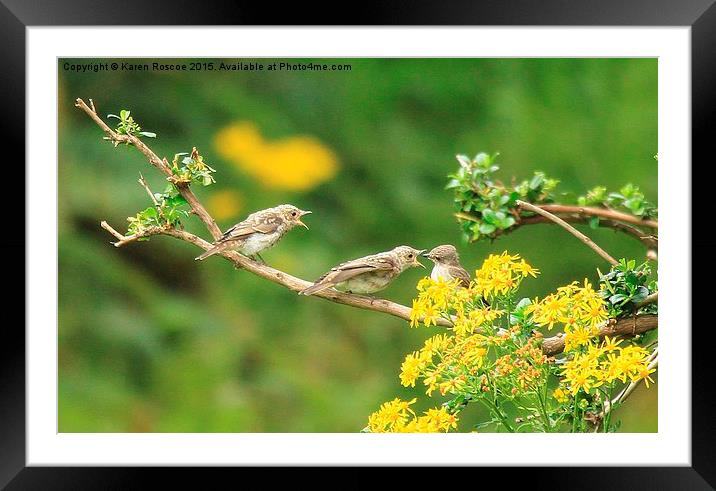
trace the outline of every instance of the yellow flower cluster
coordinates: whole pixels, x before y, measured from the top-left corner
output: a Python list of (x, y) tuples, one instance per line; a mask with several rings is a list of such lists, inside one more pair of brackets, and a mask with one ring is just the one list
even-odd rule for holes
[(480, 334), (464, 337), (439, 334), (425, 341), (424, 347), (420, 350), (407, 355), (401, 367), (400, 380), (402, 385), (408, 387), (414, 387), (418, 378), (423, 378), (423, 384), (427, 387), (426, 394), (431, 395), (433, 391), (439, 390), (442, 395), (459, 393), (466, 386), (466, 379), (468, 375), (475, 375), (483, 365), (486, 359), (488, 338)]
[(525, 309), (525, 313), (532, 313), (533, 321), (538, 325), (552, 329), (555, 323), (560, 323), (564, 325), (565, 339), (565, 351), (571, 351), (580, 346), (586, 345), (599, 331), (599, 324), (608, 318), (608, 313), (605, 302), (593, 288), (591, 284), (585, 279), (582, 287), (576, 282), (558, 289), (556, 293), (551, 294), (540, 301), (536, 300)]
[(621, 341), (607, 338), (599, 345), (589, 343), (586, 353), (576, 353), (565, 365), (562, 371), (563, 378), (562, 383), (573, 396), (580, 390), (589, 393), (591, 389), (610, 383), (616, 380), (623, 382), (644, 380), (647, 387), (653, 380), (650, 376), (656, 369), (648, 369), (648, 361), (649, 353), (645, 348), (634, 345), (620, 347)]
[(506, 251), (499, 255), (491, 254), (483, 263), (480, 269), (477, 270), (475, 276), (475, 293), (484, 297), (499, 295), (505, 295), (517, 289), (524, 278), (528, 276), (536, 277), (540, 272), (531, 266), (518, 255), (510, 255)]
[(425, 326), (436, 325), (438, 319), (442, 317), (447, 318), (451, 309), (462, 310), (462, 305), (469, 300), (469, 293), (460, 292), (464, 288), (459, 288), (459, 279), (449, 281), (445, 281), (442, 277), (437, 281), (433, 280), (429, 277), (425, 277), (419, 281), (417, 285), (418, 297), (413, 300), (410, 323), (410, 327), (418, 327), (422, 321)]
[(423, 432), (446, 432), (457, 427), (458, 417), (448, 412), (446, 408), (430, 409), (418, 417), (409, 407), (416, 402), (416, 398), (406, 402), (396, 398), (381, 405), (380, 409), (369, 416), (367, 430), (375, 433), (398, 432), (402, 433)]
[(333, 151), (311, 136), (294, 136), (271, 142), (265, 140), (255, 125), (250, 122), (239, 122), (223, 129), (215, 136), (215, 146), (219, 154), (259, 181), (266, 187), (301, 191), (311, 189), (334, 176), (338, 168), (337, 159)]

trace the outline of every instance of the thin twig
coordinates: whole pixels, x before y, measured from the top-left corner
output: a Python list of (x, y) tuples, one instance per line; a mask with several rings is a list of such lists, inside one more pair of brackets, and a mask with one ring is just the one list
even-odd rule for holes
[(609, 219), (645, 226), (651, 228), (658, 229), (658, 222), (654, 220), (647, 220), (628, 214), (609, 209), (558, 204), (541, 204), (538, 208), (553, 213), (574, 213), (582, 215), (593, 216)]
[[(629, 235), (643, 243), (645, 247), (656, 250), (658, 247), (658, 241), (656, 237), (646, 234), (641, 230), (635, 226), (614, 220), (606, 219), (599, 219), (599, 228), (609, 228)], [(521, 226), (537, 224), (548, 224), (557, 225), (552, 220), (542, 216), (532, 216), (528, 217), (522, 217), (511, 227), (505, 230), (499, 231), (500, 234), (505, 234), (513, 231)], [(558, 214), (554, 214), (569, 223), (589, 224), (590, 218), (573, 214)]]
[(106, 221), (102, 221), (100, 224), (102, 228), (103, 228), (108, 231), (116, 238), (121, 241), (125, 239), (125, 237), (108, 224)]
[(562, 219), (545, 210), (530, 203), (519, 200), (516, 200), (516, 204), (521, 207), (550, 219), (570, 232), (612, 265), (618, 265), (617, 261), (597, 245), (588, 237), (570, 225)]
[(153, 203), (156, 207), (160, 207), (161, 206), (156, 197), (149, 187), (147, 182), (141, 172), (140, 174), (140, 178), (138, 181), (139, 183), (146, 191)]

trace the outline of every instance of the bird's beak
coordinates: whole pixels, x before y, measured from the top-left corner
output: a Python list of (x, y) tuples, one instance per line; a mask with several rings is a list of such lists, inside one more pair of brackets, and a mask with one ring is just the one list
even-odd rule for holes
[[(308, 231), (309, 229), (309, 227), (303, 222), (299, 219), (297, 220), (299, 224), (306, 228)], [(301, 217), (313, 213), (310, 211), (302, 211), (301, 213)]]
[(433, 257), (430, 252), (424, 251), (421, 254), (422, 256), (427, 258), (431, 260), (433, 259)]
[(416, 266), (419, 266), (425, 268), (425, 264), (424, 266), (419, 260), (418, 262), (418, 256), (424, 256), (426, 252), (426, 250), (420, 250), (414, 259), (414, 262)]

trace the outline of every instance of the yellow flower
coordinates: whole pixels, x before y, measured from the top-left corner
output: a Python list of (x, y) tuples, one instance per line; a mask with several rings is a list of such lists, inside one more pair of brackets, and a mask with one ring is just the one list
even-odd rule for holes
[(597, 335), (598, 331), (589, 327), (577, 326), (569, 330), (565, 329), (565, 351), (571, 351), (580, 346), (586, 345), (590, 343), (591, 339)]
[(657, 370), (655, 368), (650, 370), (646, 364), (642, 364), (636, 368), (631, 376), (632, 383), (643, 379), (647, 388), (649, 388), (649, 382), (654, 383), (654, 380), (649, 375)]
[(581, 320), (588, 322), (593, 326), (595, 326), (608, 318), (608, 313), (604, 301), (600, 298), (592, 298), (585, 302), (582, 307), (582, 313)]
[(214, 143), (218, 153), (267, 187), (279, 189), (296, 190), (308, 190), (333, 177), (338, 169), (337, 159), (333, 151), (312, 136), (294, 136), (272, 141), (265, 140), (253, 122), (238, 122), (223, 129), (216, 135)]
[(409, 407), (416, 402), (415, 398), (410, 401), (403, 401), (398, 398), (396, 398), (391, 401), (382, 404), (379, 410), (369, 416), (368, 429), (372, 432), (391, 432), (395, 427), (399, 427), (405, 424), (410, 415), (414, 416), (414, 412)]
[(562, 404), (568, 402), (569, 400), (567, 393), (560, 387), (559, 387), (553, 391), (553, 396), (557, 402), (562, 403)]
[(449, 345), (451, 341), (447, 334), (438, 334), (428, 339), (424, 342), (424, 346), (421, 351), (425, 352), (430, 354), (430, 359), (435, 354), (440, 352), (446, 349)]
[(418, 417), (415, 422), (415, 431), (420, 432), (438, 432), (442, 431), (447, 432), (451, 429), (457, 428), (458, 417), (448, 412), (446, 408), (443, 407), (439, 409), (431, 409), (425, 412), (423, 416)]
[(465, 387), (466, 383), (463, 377), (459, 377), (450, 379), (439, 384), (439, 388), (441, 395), (445, 395), (447, 393), (457, 393)]
[(552, 329), (553, 325), (566, 315), (569, 304), (569, 298), (562, 296), (563, 295), (550, 294), (532, 309), (534, 322), (541, 326), (546, 326), (550, 329)]
[(441, 374), (439, 370), (436, 369), (431, 371), (426, 372), (424, 377), (423, 382), (427, 387), (426, 393), (429, 397), (437, 387), (438, 381)]
[(408, 354), (401, 366), (400, 380), (402, 385), (406, 387), (410, 386), (414, 388), (416, 380), (420, 374), (421, 370), (425, 367), (425, 361), (417, 351), (416, 352)]
[(514, 270), (518, 273), (523, 277), (531, 276), (535, 278), (540, 273), (538, 269), (534, 268), (526, 262), (527, 261), (522, 260), (514, 266)]

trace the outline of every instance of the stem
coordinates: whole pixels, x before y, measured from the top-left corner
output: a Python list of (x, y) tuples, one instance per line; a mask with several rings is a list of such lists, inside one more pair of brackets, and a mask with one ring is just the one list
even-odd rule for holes
[(478, 399), (495, 415), (499, 418), (501, 422), (509, 432), (514, 433), (514, 429), (510, 425), (507, 419), (496, 405), (488, 401), (487, 398), (482, 397)]
[(530, 203), (516, 199), (516, 204), (521, 207), (550, 219), (564, 228), (578, 238), (589, 247), (613, 266), (618, 265), (616, 260), (597, 245), (588, 237), (562, 219), (545, 210)]

